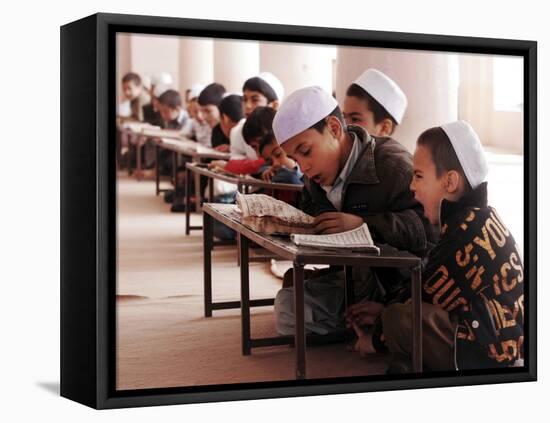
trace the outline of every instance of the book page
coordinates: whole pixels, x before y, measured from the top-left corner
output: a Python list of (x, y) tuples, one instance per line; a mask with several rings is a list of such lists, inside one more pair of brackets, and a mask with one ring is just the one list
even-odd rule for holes
[(253, 216), (257, 217), (268, 216), (273, 216), (278, 218), (281, 220), (295, 224), (313, 224), (314, 218), (306, 214), (300, 210), (294, 207), (289, 204), (264, 194), (250, 194), (248, 195), (237, 193), (237, 203), (242, 213), (243, 217)]
[(375, 246), (371, 235), (367, 225), (365, 223), (357, 228), (352, 230), (340, 233), (327, 235), (307, 235), (295, 234), (291, 235), (291, 240), (297, 245), (309, 246), (325, 248), (333, 248), (356, 249), (358, 250), (363, 249), (378, 251), (380, 250)]

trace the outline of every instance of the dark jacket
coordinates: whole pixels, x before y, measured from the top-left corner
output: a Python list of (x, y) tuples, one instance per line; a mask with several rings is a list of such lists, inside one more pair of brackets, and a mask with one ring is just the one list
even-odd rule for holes
[[(342, 193), (342, 212), (361, 216), (366, 221), (375, 243), (386, 243), (400, 250), (407, 250), (422, 256), (437, 238), (436, 230), (423, 216), (423, 209), (415, 199), (409, 188), (412, 178), (412, 156), (401, 144), (390, 138), (371, 137), (362, 127), (348, 125), (348, 131), (356, 136), (361, 145), (360, 155), (344, 185)], [(304, 176), (304, 189), (302, 193), (301, 210), (315, 216), (323, 212), (337, 211), (330, 201), (322, 187)]]
[(423, 291), (423, 301), (442, 307), (458, 325), (456, 337), (456, 366), (463, 369), (508, 366), (523, 357), (523, 329), (524, 299), (523, 295), (524, 273), (521, 258), (513, 236), (505, 226), (494, 209), (487, 206), (487, 184), (484, 183), (457, 202), (443, 201), (441, 207), (441, 238), (435, 247), (430, 251), (422, 277)]

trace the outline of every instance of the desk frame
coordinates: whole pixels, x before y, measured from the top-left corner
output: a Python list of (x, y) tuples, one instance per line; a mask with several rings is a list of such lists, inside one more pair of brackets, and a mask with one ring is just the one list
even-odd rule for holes
[[(221, 204), (205, 204), (203, 208), (204, 228), (204, 294), (205, 316), (210, 317), (213, 310), (226, 303), (212, 303), (212, 265), (213, 219), (218, 220), (235, 230), (239, 235), (240, 240), (239, 244), (241, 289), (241, 317), (242, 351), (243, 355), (250, 355), (252, 348), (279, 345), (294, 345), (296, 352), (296, 379), (306, 379), (306, 339), (304, 315), (304, 265), (311, 264), (343, 265), (345, 269), (345, 297), (346, 307), (354, 303), (353, 293), (354, 289), (351, 274), (352, 266), (357, 265), (376, 267), (403, 267), (411, 269), (413, 330), (412, 329), (413, 352), (412, 356), (413, 372), (422, 372), (422, 309), (421, 286), (421, 259), (407, 252), (388, 253), (383, 247), (380, 256), (357, 253), (324, 252), (318, 249), (290, 246), (289, 242), (284, 242), (273, 237), (261, 235), (251, 230), (226, 213), (231, 208)], [(255, 339), (251, 338), (250, 323), (250, 306), (272, 305), (272, 300), (250, 300), (250, 290), (248, 250), (250, 240), (279, 256), (293, 262), (294, 278), (295, 335)], [(237, 302), (232, 302), (232, 306), (237, 306)]]

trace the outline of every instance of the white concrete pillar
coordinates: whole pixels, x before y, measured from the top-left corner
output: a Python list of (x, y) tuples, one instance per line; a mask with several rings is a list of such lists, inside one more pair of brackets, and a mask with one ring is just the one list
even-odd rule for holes
[(457, 119), (458, 77), (458, 60), (455, 54), (371, 48), (348, 47), (338, 48), (336, 78), (337, 83), (336, 92), (338, 101), (342, 106), (347, 88), (364, 70), (372, 67), (385, 73), (397, 83), (407, 95), (408, 105), (403, 121), (394, 132), (393, 137), (404, 145), (412, 152), (418, 137), (424, 130)]
[(181, 37), (179, 45), (179, 89), (183, 97), (186, 90), (190, 88), (193, 84), (201, 84), (206, 85), (214, 81), (214, 43), (212, 39), (187, 37)]
[(259, 73), (259, 43), (255, 41), (237, 40), (214, 40), (214, 82), (224, 85), (227, 91), (233, 93), (242, 93), (242, 86), (247, 79)]
[(169, 73), (173, 79), (173, 86), (176, 90), (179, 85), (179, 49), (180, 37), (175, 36), (131, 34), (132, 71), (136, 72), (142, 76), (146, 75), (150, 76), (164, 72)]
[(122, 85), (121, 80), (124, 75), (131, 71), (131, 39), (129, 34), (119, 33), (116, 37), (116, 66), (117, 78), (116, 85), (117, 89), (116, 96), (117, 100), (117, 104), (120, 102), (122, 94)]
[(271, 72), (280, 79), (285, 89), (285, 96), (296, 90), (307, 86), (316, 85), (320, 86), (330, 93), (333, 91), (333, 62), (336, 58), (336, 47), (286, 43), (260, 42), (260, 70)]

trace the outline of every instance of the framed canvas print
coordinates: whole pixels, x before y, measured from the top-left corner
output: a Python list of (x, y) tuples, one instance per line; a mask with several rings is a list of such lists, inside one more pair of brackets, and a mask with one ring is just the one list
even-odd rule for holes
[(526, 381), (536, 381), (536, 41), (477, 38), (111, 14), (96, 14), (61, 27), (61, 395), (95, 408), (106, 408)]

